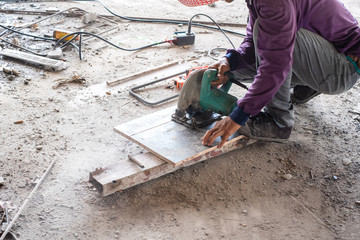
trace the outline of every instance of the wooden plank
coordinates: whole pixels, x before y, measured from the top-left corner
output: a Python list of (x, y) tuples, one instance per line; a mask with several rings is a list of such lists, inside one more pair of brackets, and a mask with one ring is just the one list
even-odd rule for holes
[(0, 54), (4, 56), (21, 60), (29, 63), (43, 66), (45, 69), (50, 70), (58, 71), (66, 69), (68, 66), (65, 62), (58, 60), (48, 58), (39, 56), (36, 55), (14, 50), (8, 49), (4, 49), (4, 50), (0, 52)]
[[(198, 130), (190, 129), (171, 120), (171, 115), (176, 108), (172, 107), (134, 120), (114, 128), (115, 132), (119, 133), (149, 151), (134, 157), (135, 161), (131, 161), (126, 159), (110, 166), (98, 169), (90, 174), (90, 181), (104, 197), (114, 192), (123, 190), (175, 171), (179, 169), (223, 154), (246, 146), (257, 141), (241, 136), (233, 135), (232, 139), (228, 140), (222, 148), (217, 148), (218, 139), (214, 147), (206, 147), (201, 144), (201, 138), (209, 127)], [(144, 166), (144, 168), (139, 167), (139, 165)], [(133, 163), (138, 161), (138, 164)]]
[(200, 152), (206, 151), (209, 147), (203, 146), (201, 143), (201, 138), (204, 134), (206, 130), (193, 130), (179, 124), (171, 121), (156, 127), (152, 128), (146, 130), (130, 136), (130, 140), (167, 162), (176, 166), (181, 164), (184, 160), (189, 158), (195, 155)]
[[(115, 132), (119, 133), (150, 152), (156, 156), (173, 165), (176, 166), (180, 165), (196, 156), (200, 153), (209, 150), (209, 147), (201, 145), (201, 139), (207, 130), (213, 126), (211, 126), (201, 129), (191, 129), (175, 122), (171, 121), (171, 115), (176, 109), (172, 107), (134, 120), (114, 128)], [(218, 137), (213, 145), (216, 145), (222, 140)], [(230, 139), (237, 137), (237, 132)]]
[(168, 165), (168, 164), (148, 152), (147, 152), (140, 155), (133, 157), (138, 161), (145, 167), (141, 169), (139, 166), (127, 159), (121, 161), (115, 164), (105, 167), (97, 169), (93, 172), (90, 173), (90, 177), (89, 182), (93, 184), (100, 193), (105, 196), (117, 191), (120, 191), (143, 182), (150, 180), (156, 177), (156, 175), (150, 176), (149, 171), (154, 172), (153, 168), (158, 168), (163, 165)]
[(104, 168), (98, 169), (90, 174), (90, 178), (89, 182), (94, 185), (102, 196), (106, 196), (118, 191), (121, 191), (134, 186), (151, 180), (175, 171), (184, 167), (186, 167), (223, 154), (234, 150), (242, 148), (257, 141), (241, 136), (239, 136), (225, 143), (225, 146), (220, 149), (216, 147), (209, 148), (206, 150), (195, 155), (190, 159), (177, 166), (163, 162), (162, 160), (151, 153), (147, 152), (136, 156), (134, 158), (146, 167), (142, 169), (130, 161), (123, 161)]
[(122, 135), (127, 138), (128, 138), (136, 134), (169, 122), (171, 122), (171, 116), (175, 111), (175, 107), (171, 107), (159, 111), (155, 113), (147, 115), (144, 116), (130, 121), (114, 128), (114, 131)]

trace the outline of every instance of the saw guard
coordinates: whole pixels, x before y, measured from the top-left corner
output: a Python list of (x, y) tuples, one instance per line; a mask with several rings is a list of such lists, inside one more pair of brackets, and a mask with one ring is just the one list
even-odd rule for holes
[(182, 110), (185, 114), (186, 109), (191, 105), (193, 110), (201, 110), (200, 101), (200, 94), (202, 79), (203, 75), (206, 70), (207, 69), (199, 69), (194, 71), (189, 75), (189, 76), (182, 87), (180, 91), (178, 100), (177, 105), (177, 111), (182, 112)]

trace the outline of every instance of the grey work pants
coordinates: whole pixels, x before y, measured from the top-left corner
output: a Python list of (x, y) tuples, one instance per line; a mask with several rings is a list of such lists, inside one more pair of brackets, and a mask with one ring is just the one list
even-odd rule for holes
[[(290, 73), (283, 84), (277, 92), (272, 100), (266, 107), (266, 111), (279, 123), (285, 126), (292, 126), (294, 123), (294, 116), (292, 104), (290, 98), (290, 90), (293, 85), (302, 85), (307, 86), (323, 94), (338, 94), (346, 91), (353, 87), (356, 82), (360, 77), (352, 63), (348, 60), (344, 54), (338, 53), (333, 44), (324, 39), (319, 35), (305, 29), (300, 29), (297, 33), (295, 46), (293, 54), (293, 64)], [(257, 63), (240, 70), (234, 71), (231, 74), (234, 79), (241, 82), (252, 82), (257, 73), (257, 67), (261, 63), (256, 48), (255, 53), (257, 59)], [(254, 23), (254, 41), (255, 47), (257, 41), (258, 21)]]

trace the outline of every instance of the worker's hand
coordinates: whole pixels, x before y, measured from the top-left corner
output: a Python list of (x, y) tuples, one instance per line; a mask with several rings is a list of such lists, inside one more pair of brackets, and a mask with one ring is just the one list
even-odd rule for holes
[(223, 84), (225, 84), (228, 80), (228, 76), (225, 75), (226, 72), (230, 71), (230, 65), (227, 58), (225, 57), (224, 57), (215, 63), (210, 66), (209, 65), (209, 69), (215, 69), (218, 71), (217, 76), (218, 80), (216, 81), (211, 82), (211, 85), (216, 86)]
[(349, 56), (357, 65), (359, 69), (360, 67), (360, 58), (356, 56), (352, 55), (349, 55)]
[(202, 144), (206, 146), (211, 146), (217, 137), (221, 136), (221, 141), (219, 145), (218, 144), (218, 148), (221, 148), (232, 134), (238, 130), (241, 126), (233, 121), (230, 117), (227, 117), (223, 119), (219, 121), (218, 121), (212, 129), (208, 130), (202, 139)]

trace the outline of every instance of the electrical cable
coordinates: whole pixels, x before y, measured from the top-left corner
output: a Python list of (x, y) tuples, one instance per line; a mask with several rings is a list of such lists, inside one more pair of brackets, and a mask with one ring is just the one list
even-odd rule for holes
[[(125, 20), (139, 22), (158, 23), (180, 24), (188, 24), (188, 22), (178, 21), (165, 20), (155, 19), (143, 19), (131, 18), (119, 15), (110, 10), (101, 0), (89, 0), (92, 1), (99, 2), (108, 12), (115, 16)], [(219, 27), (218, 24), (216, 24), (218, 27), (214, 27), (203, 24), (197, 23), (192, 23), (192, 25), (206, 28), (214, 30), (218, 30)], [(242, 36), (243, 37), (245, 37), (247, 35), (229, 30), (223, 29), (220, 31)]]
[[(190, 34), (191, 32), (191, 26), (193, 25), (207, 28), (215, 30), (220, 30), (223, 34), (228, 40), (234, 49), (236, 48), (232, 42), (229, 38), (225, 33), (225, 32), (235, 34), (244, 37), (247, 35), (239, 33), (227, 30), (221, 28), (216, 21), (209, 16), (205, 14), (200, 13), (193, 16), (188, 23), (188, 32), (186, 33)], [(98, 2), (111, 14), (122, 19), (138, 22), (147, 22), (164, 23), (181, 24), (185, 24), (188, 22), (178, 21), (165, 20), (151, 19), (152, 20), (146, 19), (140, 19), (132, 18), (121, 16), (117, 14), (112, 11), (100, 0), (91, 0), (97, 2)], [(192, 23), (193, 18), (197, 16), (204, 16), (209, 18), (217, 27), (217, 28), (198, 23)], [(214, 59), (211, 55), (211, 50), (209, 50), (208, 55), (213, 59)]]
[[(138, 22), (146, 22), (150, 23), (151, 22), (160, 23), (183, 24), (188, 24), (188, 34), (190, 34), (192, 25), (203, 27), (215, 30), (220, 30), (228, 40), (235, 49), (235, 46), (229, 38), (225, 33), (226, 32), (242, 36), (246, 36), (244, 34), (222, 29), (210, 16), (201, 13), (196, 15), (192, 16), (189, 22), (178, 21), (166, 20), (152, 19), (150, 20), (146, 19), (142, 19), (132, 18), (121, 16), (117, 14), (112, 11), (100, 0), (88, 0), (98, 2), (110, 13), (115, 16), (126, 20)], [(174, 40), (167, 40), (160, 42), (158, 42), (141, 47), (132, 49), (124, 48), (120, 47), (101, 37), (95, 34), (87, 32), (81, 31), (79, 32), (72, 33), (63, 37), (56, 42), (54, 48), (55, 49), (61, 41), (70, 36), (74, 36), (70, 40), (64, 43), (61, 47), (62, 48), (69, 44), (70, 44), (78, 50), (80, 59), (82, 59), (81, 48), (81, 41), (79, 41), (79, 48), (71, 42), (79, 36), (81, 40), (83, 33), (97, 38), (121, 50), (128, 51), (135, 51), (151, 47), (157, 45), (165, 43), (170, 43)], [(204, 16), (209, 18), (217, 27), (217, 28), (202, 24), (198, 23), (193, 23), (192, 20), (197, 16)], [(0, 27), (4, 28), (10, 31), (23, 35), (40, 39), (50, 41), (55, 41), (58, 39), (42, 37), (20, 32), (11, 28), (5, 27), (7, 26), (0, 25)], [(27, 49), (17, 46), (27, 51), (32, 52), (31, 50)], [(212, 59), (211, 53), (211, 49), (208, 54)]]
[(79, 59), (82, 60), (82, 54), (81, 50), (82, 42), (82, 34), (80, 34), (79, 39), (79, 50), (78, 48), (79, 55)]
[[(15, 33), (26, 36), (40, 39), (48, 41), (56, 41), (54, 48), (55, 49), (61, 41), (70, 36), (75, 36), (65, 43), (60, 47), (63, 48), (69, 44), (70, 44), (78, 50), (80, 59), (82, 58), (81, 55), (81, 41), (78, 47), (72, 43), (72, 41), (83, 34), (89, 35), (97, 38), (119, 49), (126, 51), (135, 51), (151, 47), (157, 45), (165, 43), (171, 43), (172, 41), (173, 40), (169, 40), (158, 42), (141, 47), (132, 49), (123, 48), (118, 46), (103, 38), (95, 34), (87, 32), (77, 32), (71, 33), (59, 39), (43, 37), (29, 34), (21, 32), (11, 28), (4, 26), (0, 24), (0, 28), (1, 27), (9, 31), (15, 32)], [(37, 54), (28, 49), (16, 45), (16, 47), (18, 47), (22, 49), (40, 56), (45, 56), (42, 54)]]
[(234, 49), (235, 49), (235, 47), (231, 40), (229, 38), (225, 33), (223, 29), (216, 23), (216, 21), (209, 16), (205, 14), (199, 13), (201, 14), (197, 14), (192, 17), (191, 18), (188, 25), (188, 29), (187, 34), (191, 34), (191, 30), (192, 22), (193, 18), (197, 16), (204, 16), (209, 18), (218, 28), (228, 40), (231, 44)]
[(38, 36), (25, 33), (21, 32), (11, 28), (5, 26), (0, 24), (0, 28), (1, 27), (13, 32), (26, 36), (40, 39), (50, 41), (54, 41), (54, 38), (50, 38)]
[(35, 24), (37, 24), (48, 19), (61, 14), (68, 11), (75, 10), (79, 10), (84, 11), (76, 7), (72, 7), (74, 8), (70, 8), (56, 13), (51, 15), (51, 16), (46, 17), (39, 20), (23, 26), (17, 29), (23, 29), (31, 26)]
[[(174, 40), (167, 40), (159, 42), (156, 42), (145, 46), (132, 49), (125, 48), (118, 46), (111, 42), (95, 34), (87, 32), (82, 31), (80, 32), (76, 32), (68, 34), (59, 39), (55, 44), (54, 49), (59, 45), (59, 43), (65, 39), (70, 36), (74, 36), (75, 34), (75, 37), (72, 37), (69, 41), (65, 42), (63, 46), (66, 45), (72, 41), (78, 36), (80, 35), (80, 36), (84, 34), (92, 36), (97, 38), (111, 45), (112, 46), (121, 50), (128, 51), (135, 51), (147, 48), (165, 43), (170, 43)], [(81, 46), (79, 46), (79, 51), (81, 48)]]
[[(8, 30), (16, 33), (22, 35), (35, 38), (44, 40), (49, 41), (56, 41), (59, 40), (55, 38), (51, 38), (43, 37), (39, 36), (25, 33), (18, 31), (12, 28), (7, 27), (0, 24), (0, 27), (4, 28)], [(72, 45), (72, 46), (76, 47), (73, 45)]]
[(39, 56), (45, 57), (48, 55), (46, 54), (40, 54), (35, 52), (31, 50), (18, 45), (7, 41), (3, 39), (0, 39), (0, 41), (2, 41), (8, 44), (21, 49), (36, 55)]
[[(35, 38), (36, 39), (40, 39), (48, 41), (53, 41), (55, 42), (59, 39), (54, 38), (40, 37), (42, 36), (33, 35), (21, 32), (16, 30), (12, 28), (7, 27), (0, 24), (0, 28), (1, 27), (6, 29), (6, 31), (11, 31), (16, 33), (22, 35)], [(39, 56), (46, 56), (46, 54), (42, 54), (36, 53), (31, 50), (20, 46), (15, 44), (13, 44), (3, 39), (0, 39), (2, 41), (19, 48), (32, 53)], [(70, 43), (75, 49), (79, 50), (79, 49), (75, 44), (71, 43)], [(63, 48), (62, 46), (61, 48)]]
[(212, 52), (218, 50), (228, 50), (225, 48), (212, 48), (214, 49), (210, 49), (208, 52), (208, 56), (214, 60), (217, 60), (215, 61), (220, 60), (214, 56), (212, 56)]

